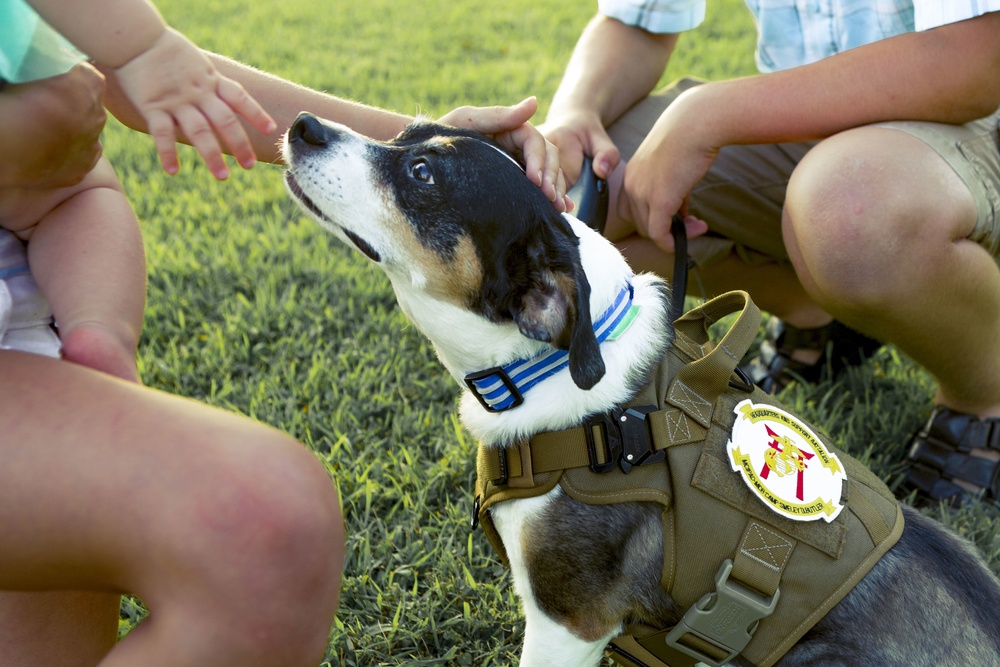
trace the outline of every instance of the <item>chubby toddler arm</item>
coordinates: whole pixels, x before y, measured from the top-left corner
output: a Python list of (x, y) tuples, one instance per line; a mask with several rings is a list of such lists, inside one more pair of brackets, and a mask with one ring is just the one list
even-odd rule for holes
[(273, 131), (275, 123), (241, 85), (219, 73), (202, 51), (181, 34), (167, 26), (154, 6), (145, 0), (27, 0), (43, 18), (99, 65), (108, 76), (116, 79), (121, 90), (140, 113), (149, 132), (153, 137), (164, 168), (170, 174), (179, 169), (175, 144), (180, 132), (197, 149), (214, 175), (221, 180), (229, 176), (220, 142), (247, 169), (255, 163), (253, 146), (239, 118), (263, 133)]
[[(258, 156), (265, 161), (279, 164), (283, 161), (279, 145), (285, 131), (302, 110), (341, 123), (367, 136), (382, 140), (389, 140), (415, 119), (410, 116), (356, 102), (303, 86), (215, 53), (205, 52), (220, 73), (243, 86), (267, 111), (277, 122), (277, 126), (267, 131), (245, 125), (245, 129)], [(444, 115), (441, 122), (476, 130), (493, 136), (506, 148), (521, 158), (531, 179), (538, 184), (559, 210), (565, 210), (573, 204), (565, 195), (565, 181), (560, 170), (556, 146), (544, 140), (539, 131), (527, 122), (537, 108), (537, 100), (529, 98), (514, 106), (482, 107), (460, 107)], [(142, 131), (149, 131), (138, 111), (121, 89), (113, 76), (108, 79), (107, 109), (126, 126)]]

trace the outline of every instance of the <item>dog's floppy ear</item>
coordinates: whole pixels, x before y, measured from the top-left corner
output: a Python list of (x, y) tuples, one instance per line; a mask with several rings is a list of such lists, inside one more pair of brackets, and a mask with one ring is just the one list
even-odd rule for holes
[(581, 265), (575, 236), (571, 236), (573, 243), (560, 239), (545, 239), (540, 235), (529, 242), (526, 255), (528, 287), (512, 310), (514, 319), (523, 335), (534, 339), (550, 343), (569, 352), (569, 369), (575, 384), (583, 389), (590, 389), (604, 376), (605, 368), (593, 327), (590, 309), (590, 287)]

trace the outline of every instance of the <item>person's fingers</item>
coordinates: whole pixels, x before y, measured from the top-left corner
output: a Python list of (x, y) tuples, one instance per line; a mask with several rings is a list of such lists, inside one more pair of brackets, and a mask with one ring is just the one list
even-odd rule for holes
[(584, 153), (580, 144), (574, 142), (567, 146), (565, 145), (560, 148), (560, 160), (562, 164), (562, 172), (569, 187), (572, 187), (580, 178), (584, 157)]
[(246, 169), (253, 167), (256, 159), (252, 144), (242, 124), (231, 108), (218, 98), (212, 97), (203, 104), (201, 109), (215, 133), (241, 166)]
[(673, 254), (675, 250), (675, 244), (671, 229), (673, 215), (672, 211), (668, 213), (666, 208), (651, 208), (648, 219), (647, 231), (650, 239), (659, 247), (667, 253)]
[(619, 149), (605, 133), (599, 133), (590, 137), (593, 169), (595, 174), (599, 177), (606, 180), (614, 169), (619, 163), (621, 159)]
[(467, 106), (455, 109), (440, 118), (439, 122), (491, 135), (498, 144), (510, 153), (519, 158), (529, 179), (536, 184), (559, 211), (564, 213), (572, 209), (572, 203), (566, 195), (567, 189), (566, 175), (561, 170), (559, 148), (546, 139), (538, 129), (527, 122), (538, 109), (537, 97), (530, 97), (512, 106), (475, 107)]
[[(561, 212), (572, 212), (576, 205), (567, 193), (562, 196), (562, 207), (559, 207), (557, 201), (557, 209)], [(557, 192), (568, 193), (568, 189), (566, 181), (565, 175), (561, 169), (559, 168), (556, 179), (556, 188)]]
[(226, 77), (221, 77), (217, 89), (218, 96), (224, 102), (235, 112), (249, 123), (251, 127), (264, 134), (270, 134), (278, 128), (274, 120), (253, 97), (248, 94), (242, 85)]
[(501, 138), (501, 142), (510, 151), (521, 154), (526, 174), (531, 181), (540, 187), (547, 198), (555, 204), (558, 210), (565, 211), (565, 178), (561, 176), (559, 150), (540, 133), (537, 128), (525, 123)]
[(152, 111), (146, 115), (145, 119), (148, 130), (153, 139), (163, 167), (167, 173), (173, 175), (179, 171), (179, 163), (177, 158), (175, 128), (173, 121), (169, 114), (161, 111)]
[(687, 215), (684, 219), (684, 222), (688, 238), (692, 238), (703, 235), (708, 232), (708, 223), (691, 215)]
[[(565, 181), (565, 177), (561, 170), (559, 150), (555, 145), (548, 141), (539, 133), (538, 134), (544, 143), (544, 148), (543, 183), (551, 183), (554, 188), (554, 194), (557, 207), (561, 211), (565, 211), (565, 195), (567, 191)], [(563, 207), (558, 207), (559, 201), (557, 200), (562, 200)]]
[(212, 174), (219, 180), (226, 180), (230, 174), (222, 155), (222, 151), (213, 129), (209, 121), (199, 109), (192, 107), (186, 107), (177, 112), (177, 122), (191, 144), (199, 153)]
[(708, 230), (707, 223), (692, 215), (687, 214), (689, 201), (686, 197), (682, 202), (679, 210), (668, 214), (672, 207), (665, 205), (655, 206), (651, 211), (648, 228), (650, 238), (665, 252), (672, 253), (676, 252), (676, 244), (673, 233), (673, 221), (675, 216), (681, 216), (685, 229), (685, 237), (692, 238), (705, 234)]
[(525, 123), (533, 116), (538, 106), (537, 98), (530, 97), (513, 106), (499, 106), (481, 107), (465, 106), (454, 109), (440, 118), (442, 123), (473, 130), (486, 134), (494, 134), (502, 132), (512, 131)]
[[(523, 124), (495, 137), (496, 141), (507, 151), (521, 158), (526, 174), (530, 180), (544, 190), (546, 182), (552, 187), (555, 175), (551, 173), (546, 181), (545, 168), (548, 161), (549, 144), (537, 129), (527, 124)], [(554, 196), (552, 192), (546, 192), (550, 199)], [(552, 146), (553, 151), (557, 150)]]
[(639, 235), (650, 239), (660, 248), (669, 253), (674, 253), (674, 241), (671, 232), (672, 217), (676, 211), (655, 202), (648, 202), (639, 197), (630, 194), (626, 186), (619, 191), (617, 214), (620, 219), (630, 222)]
[[(531, 96), (512, 106), (502, 106), (484, 107), (486, 113), (484, 120), (495, 128), (500, 129), (504, 127), (513, 128), (520, 126), (528, 122), (538, 109), (537, 97)], [(482, 130), (473, 128), (483, 132), (488, 132), (491, 130)]]
[(509, 120), (512, 124), (519, 124), (528, 122), (538, 110), (538, 101), (535, 96), (531, 96), (512, 106), (507, 108), (510, 115)]

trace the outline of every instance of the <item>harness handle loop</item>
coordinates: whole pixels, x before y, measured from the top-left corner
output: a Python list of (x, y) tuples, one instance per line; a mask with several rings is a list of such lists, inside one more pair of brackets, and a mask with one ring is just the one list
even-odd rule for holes
[(755, 339), (760, 327), (761, 313), (745, 291), (732, 291), (721, 295), (690, 311), (675, 322), (675, 327), (680, 333), (700, 345), (705, 345), (709, 340), (709, 326), (724, 317), (736, 312), (740, 313), (736, 321), (722, 339), (708, 354), (686, 365), (678, 371), (667, 394), (667, 402), (677, 407), (706, 427), (710, 425), (711, 412), (717, 398), (726, 391), (740, 361)]

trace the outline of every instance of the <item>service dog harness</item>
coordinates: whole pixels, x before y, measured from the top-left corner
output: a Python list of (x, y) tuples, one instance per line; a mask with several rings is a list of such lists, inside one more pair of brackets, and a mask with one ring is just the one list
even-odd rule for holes
[[(850, 591), (898, 539), (904, 526), (901, 510), (886, 486), (864, 466), (834, 447), (739, 373), (736, 367), (758, 332), (761, 314), (745, 292), (729, 292), (677, 319), (673, 344), (651, 381), (632, 401), (567, 430), (539, 434), (510, 448), (479, 448), (474, 524), (480, 523), (494, 548), (506, 563), (506, 553), (488, 512), (498, 502), (543, 495), (558, 485), (572, 498), (588, 504), (650, 502), (662, 505), (664, 560), (660, 585), (686, 612), (676, 626), (665, 628), (631, 625), (608, 646), (609, 657), (627, 667), (682, 667), (701, 662), (718, 667), (740, 655), (759, 667), (769, 667), (788, 651), (797, 640)], [(741, 313), (717, 346), (709, 344), (708, 326), (733, 312)]]

